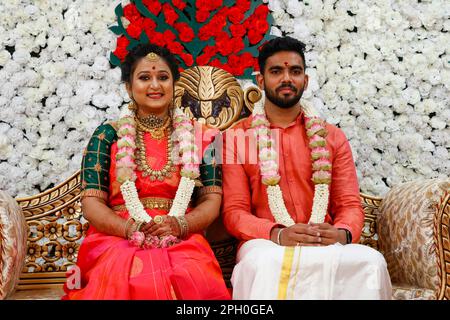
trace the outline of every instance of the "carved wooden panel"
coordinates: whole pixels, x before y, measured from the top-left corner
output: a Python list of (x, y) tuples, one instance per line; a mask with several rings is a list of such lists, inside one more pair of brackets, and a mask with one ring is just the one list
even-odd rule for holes
[(378, 241), (377, 226), (377, 216), (378, 212), (382, 199), (383, 198), (367, 195), (362, 193), (360, 194), (361, 202), (365, 216), (364, 225), (360, 240), (360, 244), (367, 245), (379, 251)]
[(80, 172), (78, 171), (63, 183), (51, 189), (33, 197), (21, 198), (16, 199), (23, 211), (28, 225), (28, 245), (24, 268), (23, 267), (19, 288), (47, 287), (51, 285), (63, 283), (68, 266), (75, 264), (79, 248), (88, 228), (88, 223), (82, 216), (80, 201)]
[(450, 300), (450, 195), (448, 191), (442, 199), (440, 208), (439, 208), (437, 216), (435, 220), (435, 231), (434, 233), (436, 246), (438, 251), (437, 253), (438, 257), (438, 273), (440, 280), (440, 285), (438, 293), (438, 299)]
[(251, 87), (243, 91), (239, 83), (230, 73), (218, 68), (207, 66), (189, 68), (182, 72), (180, 79), (176, 85), (174, 102), (176, 107), (181, 109), (190, 117), (200, 122), (216, 128), (220, 130), (224, 130), (231, 126), (238, 119), (249, 116), (252, 112), (254, 103), (261, 98), (261, 94), (256, 87)]

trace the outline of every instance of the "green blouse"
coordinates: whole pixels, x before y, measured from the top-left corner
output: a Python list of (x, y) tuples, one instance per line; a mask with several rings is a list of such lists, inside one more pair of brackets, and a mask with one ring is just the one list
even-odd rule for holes
[[(111, 147), (118, 137), (114, 124), (108, 123), (98, 126), (88, 143), (84, 151), (81, 169), (81, 181), (82, 197), (87, 196), (97, 196), (107, 201), (110, 183), (110, 176), (109, 174), (111, 162)], [(194, 193), (195, 197), (210, 193), (217, 193), (222, 194), (222, 172), (221, 165), (216, 163), (216, 157), (212, 142), (205, 150), (200, 167), (200, 177), (196, 184), (200, 186), (195, 188)]]

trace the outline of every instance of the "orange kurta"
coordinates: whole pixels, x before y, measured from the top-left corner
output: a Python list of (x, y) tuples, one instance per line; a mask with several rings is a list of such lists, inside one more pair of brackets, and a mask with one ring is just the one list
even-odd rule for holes
[[(226, 229), (234, 236), (240, 240), (249, 240), (258, 238), (270, 239), (270, 232), (273, 227), (277, 226), (268, 206), (267, 187), (262, 183), (259, 167), (249, 154), (249, 150), (256, 145), (255, 140), (250, 132), (252, 116), (230, 129), (235, 131), (226, 133), (226, 153), (224, 157), (223, 172), (223, 218)], [(306, 134), (304, 113), (301, 113), (286, 129), (271, 124), (271, 130), (278, 130), (279, 136), (278, 148), (279, 170), (281, 177), (280, 185), (287, 210), (296, 223), (306, 223), (310, 220), (314, 193), (314, 185), (311, 179), (312, 175), (312, 163)], [(330, 198), (328, 212), (325, 221), (339, 228), (344, 228), (351, 231), (353, 242), (359, 242), (364, 220), (364, 214), (360, 203), (359, 190), (355, 167), (350, 146), (342, 130), (332, 125), (327, 124), (328, 135), (326, 139), (332, 165), (332, 182), (330, 188)], [(243, 149), (236, 146), (238, 139), (230, 139), (233, 135), (241, 137), (245, 134), (235, 130), (244, 130), (249, 138)], [(229, 164), (233, 156), (240, 160), (241, 164)]]

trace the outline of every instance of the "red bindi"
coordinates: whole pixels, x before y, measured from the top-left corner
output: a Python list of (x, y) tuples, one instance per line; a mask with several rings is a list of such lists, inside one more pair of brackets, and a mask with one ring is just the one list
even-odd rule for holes
[(288, 66), (290, 64), (288, 62), (284, 62), (285, 66)]
[(157, 68), (154, 66), (151, 68), (154, 70)]

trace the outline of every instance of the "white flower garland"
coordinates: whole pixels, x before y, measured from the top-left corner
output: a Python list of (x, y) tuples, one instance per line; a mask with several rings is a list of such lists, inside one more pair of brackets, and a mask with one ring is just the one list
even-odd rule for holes
[[(269, 123), (266, 117), (262, 99), (255, 104), (252, 115), (253, 116), (252, 127), (258, 142), (260, 164), (262, 179), (263, 183), (267, 185), (267, 190), (269, 207), (276, 222), (288, 227), (295, 224), (286, 208), (279, 182), (278, 167), (276, 160), (277, 155), (274, 149), (274, 142), (270, 134)], [(315, 188), (312, 211), (309, 223), (323, 223), (326, 217), (329, 198), (329, 185), (326, 183), (316, 183), (316, 181), (326, 181), (327, 178), (321, 177), (317, 178), (313, 176), (315, 183)], [(311, 130), (314, 125), (317, 125), (318, 131), (324, 128), (317, 124), (317, 113), (310, 107), (304, 110), (306, 116), (310, 118), (312, 114), (311, 127), (306, 129)], [(321, 157), (327, 158), (328, 154), (323, 148), (317, 149), (322, 153)], [(331, 170), (331, 165), (328, 166), (326, 170)], [(316, 170), (323, 174), (324, 171)], [(322, 143), (326, 144), (324, 138)], [(317, 152), (315, 148), (312, 152)], [(325, 170), (325, 175), (329, 175)]]
[[(179, 217), (184, 215), (187, 209), (195, 187), (195, 180), (199, 175), (198, 167), (199, 163), (197, 153), (197, 147), (194, 142), (194, 136), (192, 123), (186, 115), (179, 109), (175, 109), (174, 123), (175, 129), (175, 143), (181, 144), (181, 140), (188, 144), (186, 148), (179, 148), (182, 154), (181, 158), (183, 163), (183, 167), (181, 171), (181, 179), (172, 205), (168, 214), (170, 216)], [(140, 200), (134, 181), (136, 177), (133, 171), (136, 166), (127, 159), (127, 155), (134, 160), (134, 155), (128, 154), (127, 150), (121, 147), (131, 147), (134, 154), (136, 137), (134, 116), (127, 115), (119, 120), (120, 127), (118, 131), (119, 140), (118, 145), (119, 149), (117, 153), (117, 173), (118, 181), (122, 183), (120, 187), (129, 215), (136, 221), (149, 222), (153, 219), (147, 213)]]

